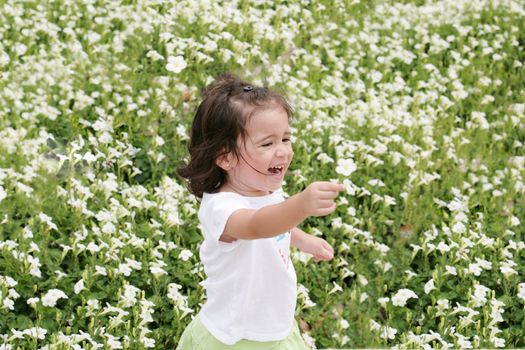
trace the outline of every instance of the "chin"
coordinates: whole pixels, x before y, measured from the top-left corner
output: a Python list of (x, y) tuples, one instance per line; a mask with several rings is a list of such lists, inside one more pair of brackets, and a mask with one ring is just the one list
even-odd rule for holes
[(280, 183), (276, 184), (272, 184), (269, 189), (271, 192), (272, 190), (272, 192), (277, 190), (281, 188), (283, 182), (281, 181)]

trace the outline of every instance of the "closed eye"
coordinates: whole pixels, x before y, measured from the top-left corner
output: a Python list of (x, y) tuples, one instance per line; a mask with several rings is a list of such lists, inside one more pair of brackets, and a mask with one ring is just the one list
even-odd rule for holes
[(268, 147), (272, 145), (271, 141), (270, 143), (266, 143), (261, 145), (263, 147)]
[(285, 142), (291, 142), (291, 139), (290, 138), (286, 138), (281, 141)]

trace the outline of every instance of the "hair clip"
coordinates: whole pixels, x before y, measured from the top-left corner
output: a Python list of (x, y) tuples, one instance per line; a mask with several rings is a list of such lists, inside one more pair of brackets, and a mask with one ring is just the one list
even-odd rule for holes
[(249, 85), (245, 86), (244, 85), (243, 90), (246, 92), (248, 92), (253, 90), (253, 86)]

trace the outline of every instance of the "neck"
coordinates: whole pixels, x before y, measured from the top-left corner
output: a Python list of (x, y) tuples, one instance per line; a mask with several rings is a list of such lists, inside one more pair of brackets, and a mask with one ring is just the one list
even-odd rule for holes
[(268, 195), (274, 193), (271, 191), (254, 191), (246, 190), (241, 187), (231, 183), (225, 183), (219, 188), (219, 192), (232, 192), (245, 196), (252, 197), (263, 196)]

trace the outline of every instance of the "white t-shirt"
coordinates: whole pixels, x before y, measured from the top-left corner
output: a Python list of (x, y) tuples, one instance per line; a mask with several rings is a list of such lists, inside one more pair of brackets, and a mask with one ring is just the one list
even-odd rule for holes
[(207, 278), (202, 284), (206, 288), (207, 299), (200, 312), (201, 321), (213, 336), (224, 344), (231, 345), (242, 339), (257, 341), (271, 341), (282, 340), (288, 336), (293, 323), (297, 293), (297, 279), (294, 267), (290, 259), (290, 232), (270, 238), (251, 240), (239, 240), (229, 243), (219, 241), (229, 216), (235, 211), (241, 209), (257, 209), (284, 201), (282, 192), (277, 191), (269, 195), (257, 197), (248, 197), (232, 192), (204, 193), (198, 214), (205, 239), (200, 248), (200, 256)]

